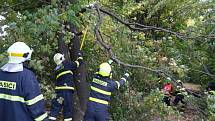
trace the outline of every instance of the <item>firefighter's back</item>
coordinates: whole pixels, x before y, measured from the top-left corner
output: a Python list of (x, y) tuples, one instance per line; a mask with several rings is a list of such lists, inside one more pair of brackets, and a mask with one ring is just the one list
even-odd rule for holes
[(33, 119), (30, 115), (26, 105), (25, 98), (25, 90), (29, 90), (27, 89), (32, 87), (30, 86), (29, 88), (29, 83), (34, 83), (31, 81), (32, 76), (34, 76), (32, 72), (29, 70), (24, 68), (24, 70), (20, 72), (5, 72), (0, 70), (0, 117), (1, 121), (34, 121), (31, 119)]

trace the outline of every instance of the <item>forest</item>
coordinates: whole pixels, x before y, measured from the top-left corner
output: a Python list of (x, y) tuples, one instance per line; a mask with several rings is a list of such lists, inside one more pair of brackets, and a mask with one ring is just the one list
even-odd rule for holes
[[(122, 77), (124, 73), (128, 72), (130, 76), (124, 86), (112, 94), (109, 111), (110, 113), (110, 121), (215, 121), (215, 96), (212, 101), (208, 97), (206, 89), (209, 82), (215, 82), (215, 0), (96, 0), (0, 0), (0, 66), (3, 66), (8, 60), (7, 50), (10, 45), (18, 41), (24, 42), (34, 50), (30, 61), (26, 65), (35, 73), (46, 102), (46, 108), (50, 111), (51, 100), (53, 99), (55, 90), (55, 77), (54, 70), (56, 65), (53, 59), (54, 54), (58, 52), (64, 54), (66, 59), (74, 62), (78, 56), (79, 50), (83, 55), (83, 59), (84, 63), (74, 72), (75, 93), (72, 98), (74, 99), (73, 114), (73, 121), (82, 121), (86, 110), (90, 88), (89, 84), (91, 81), (100, 64), (109, 60), (113, 60), (112, 69), (114, 80), (118, 80)], [(180, 104), (168, 106), (163, 102), (164, 95), (162, 91), (164, 80), (170, 78), (175, 90), (179, 86), (185, 88), (184, 100), (185, 104)], [(173, 95), (170, 100), (174, 100), (175, 96)], [(178, 84), (178, 80), (181, 80), (182, 84)], [(59, 121), (61, 121), (62, 116), (59, 116)]]

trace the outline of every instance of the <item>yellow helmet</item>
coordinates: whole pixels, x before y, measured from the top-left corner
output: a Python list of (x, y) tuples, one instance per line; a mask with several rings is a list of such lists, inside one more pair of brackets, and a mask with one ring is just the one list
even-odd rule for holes
[(100, 74), (100, 75), (105, 77), (106, 76), (110, 76), (111, 72), (111, 68), (110, 63), (109, 65), (106, 61), (106, 63), (102, 63), (99, 67), (99, 71), (98, 74)]
[(55, 63), (58, 65), (59, 65), (65, 60), (64, 55), (60, 53), (56, 53), (54, 56), (54, 58), (53, 58)]

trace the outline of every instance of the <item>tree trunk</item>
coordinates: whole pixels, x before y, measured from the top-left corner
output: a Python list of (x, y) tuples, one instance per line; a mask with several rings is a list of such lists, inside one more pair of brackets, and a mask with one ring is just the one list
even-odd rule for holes
[[(87, 72), (86, 70), (86, 66), (84, 62), (74, 73), (74, 76), (77, 95), (74, 96), (74, 118), (73, 116), (74, 121), (81, 121), (83, 119), (84, 113), (86, 109), (86, 106), (88, 98), (88, 85), (86, 81)], [(69, 45), (70, 56), (73, 61), (76, 60), (77, 56), (77, 54), (80, 50), (80, 36), (79, 38), (76, 34)], [(70, 29), (71, 32), (76, 33), (77, 33), (77, 31), (75, 25), (71, 23), (69, 23)]]
[[(86, 71), (86, 65), (84, 64), (82, 64), (78, 69), (74, 71), (74, 81), (76, 89), (75, 93), (72, 98), (73, 98), (73, 120), (76, 121), (81, 121), (83, 118), (86, 108), (86, 106), (88, 98), (88, 91), (86, 79), (87, 72)], [(59, 33), (59, 41), (58, 41), (60, 53), (61, 52), (65, 54), (65, 58), (70, 60), (75, 61), (77, 58), (77, 53), (79, 52), (80, 46), (80, 39), (76, 34), (74, 37), (71, 41), (71, 42), (68, 46), (66, 45), (64, 40), (63, 39), (64, 36), (63, 33)], [(64, 23), (65, 28), (64, 29), (73, 33), (77, 33), (77, 29), (75, 25), (72, 23), (69, 22), (67, 23), (68, 22)], [(67, 7), (68, 3), (72, 3), (72, 4), (77, 0), (70, 0), (66, 1), (61, 1), (58, 6), (59, 6), (59, 9), (66, 9), (66, 5)], [(58, 12), (61, 13), (61, 11)], [(68, 25), (69, 27), (69, 28), (67, 27)]]

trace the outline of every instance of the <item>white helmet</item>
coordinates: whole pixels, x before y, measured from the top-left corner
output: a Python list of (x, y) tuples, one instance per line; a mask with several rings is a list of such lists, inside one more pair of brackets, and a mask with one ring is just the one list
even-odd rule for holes
[(55, 63), (58, 65), (59, 65), (65, 60), (64, 55), (65, 54), (57, 53), (53, 56), (55, 57), (53, 58)]
[(30, 60), (32, 52), (34, 51), (30, 49), (30, 47), (23, 42), (16, 42), (10, 46), (7, 51), (8, 55), (9, 53), (8, 59), (9, 57), (9, 62), (7, 63), (21, 63), (27, 60)]

